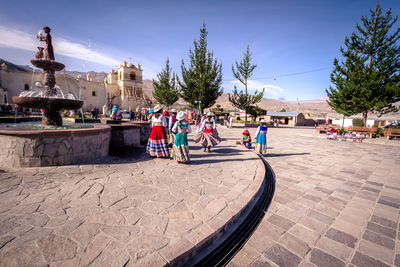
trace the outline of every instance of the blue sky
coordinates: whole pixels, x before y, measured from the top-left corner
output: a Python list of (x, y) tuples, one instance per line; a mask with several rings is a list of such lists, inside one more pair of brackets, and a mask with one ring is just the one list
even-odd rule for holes
[[(369, 16), (369, 9), (375, 7), (377, 0), (306, 0), (223, 1), (75, 1), (4, 1), (0, 10), (0, 57), (17, 64), (27, 65), (34, 56), (36, 48), (41, 43), (35, 40), (36, 33), (45, 25), (51, 26), (57, 61), (65, 63), (67, 70), (87, 71), (91, 70), (107, 72), (121, 61), (126, 60), (141, 64), (144, 70), (144, 78), (153, 78), (165, 65), (165, 60), (169, 57), (171, 66), (180, 76), (180, 66), (183, 58), (187, 66), (189, 49), (193, 49), (193, 41), (199, 38), (199, 30), (205, 20), (208, 32), (208, 46), (223, 66), (224, 92), (230, 92), (235, 84), (231, 69), (236, 60), (240, 60), (248, 44), (253, 54), (253, 63), (258, 64), (249, 86), (251, 90), (266, 88), (264, 97), (291, 100), (302, 100), (317, 99), (325, 96), (325, 89), (329, 87), (333, 59), (340, 56), (339, 50), (346, 36), (350, 35), (363, 15)], [(394, 15), (400, 15), (400, 0), (381, 0), (380, 5), (385, 11), (391, 8)], [(399, 21), (395, 26), (400, 27)]]

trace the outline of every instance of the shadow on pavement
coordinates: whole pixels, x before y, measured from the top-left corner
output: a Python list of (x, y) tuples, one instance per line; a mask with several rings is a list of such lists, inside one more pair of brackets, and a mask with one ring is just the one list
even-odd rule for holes
[(80, 163), (80, 165), (99, 165), (120, 164), (127, 164), (148, 161), (154, 159), (147, 154), (146, 153), (146, 147), (136, 147), (138, 148), (121, 151), (112, 155), (107, 156), (107, 157), (96, 160)]
[(248, 159), (207, 159), (197, 160), (193, 160), (188, 163), (190, 165), (195, 165), (208, 164), (224, 162), (233, 162), (238, 161), (255, 160), (259, 160), (259, 158), (252, 158)]
[(272, 154), (268, 153), (263, 156), (265, 157), (280, 157), (289, 156), (302, 155), (306, 155), (311, 153), (294, 153), (278, 154)]

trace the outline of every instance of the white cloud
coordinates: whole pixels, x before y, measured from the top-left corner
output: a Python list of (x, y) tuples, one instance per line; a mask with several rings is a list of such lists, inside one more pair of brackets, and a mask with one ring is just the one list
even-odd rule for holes
[[(250, 92), (254, 92), (256, 90), (260, 91), (265, 87), (265, 91), (264, 96), (267, 96), (276, 98), (283, 97), (283, 95), (284, 89), (276, 85), (270, 84), (264, 84), (260, 82), (253, 80), (248, 80), (248, 89)], [(238, 81), (233, 81), (232, 83), (238, 87), (240, 89), (244, 89), (244, 86)]]
[[(117, 65), (121, 62), (99, 52), (90, 49), (79, 43), (73, 42), (53, 35), (53, 44), (55, 53), (61, 55), (97, 63), (102, 65), (111, 66)], [(15, 48), (36, 52), (36, 48), (39, 44), (39, 42), (34, 34), (29, 33), (8, 27), (0, 26), (0, 46), (10, 47)]]

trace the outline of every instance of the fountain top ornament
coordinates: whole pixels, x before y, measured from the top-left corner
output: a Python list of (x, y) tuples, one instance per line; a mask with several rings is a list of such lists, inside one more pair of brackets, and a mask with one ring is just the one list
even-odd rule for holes
[(52, 38), (50, 34), (51, 29), (46, 26), (37, 35), (38, 40), (45, 42), (45, 47), (38, 47), (38, 51), (35, 55), (35, 59), (30, 61), (34, 66), (43, 70), (44, 74), (44, 90), (42, 96), (44, 97), (30, 96), (15, 96), (11, 99), (18, 105), (22, 107), (35, 108), (44, 109), (42, 120), (42, 125), (49, 125), (62, 126), (62, 118), (60, 114), (60, 109), (78, 109), (82, 107), (84, 101), (61, 98), (58, 98), (56, 84), (55, 71), (59, 71), (64, 69), (66, 65), (55, 61), (54, 52), (52, 44)]

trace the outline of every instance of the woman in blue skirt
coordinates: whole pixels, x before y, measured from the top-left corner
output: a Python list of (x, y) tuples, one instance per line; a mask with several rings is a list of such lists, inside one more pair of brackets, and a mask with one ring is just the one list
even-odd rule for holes
[(260, 122), (260, 126), (258, 127), (255, 135), (256, 137), (256, 147), (255, 152), (258, 154), (265, 154), (267, 151), (267, 143), (266, 136), (268, 128), (264, 119), (263, 118)]
[(180, 111), (177, 116), (177, 121), (172, 128), (172, 132), (176, 134), (171, 153), (173, 159), (177, 161), (177, 162), (184, 163), (188, 162), (190, 160), (189, 153), (189, 148), (187, 136), (191, 131), (191, 127), (189, 123), (185, 120), (186, 116), (186, 112)]

